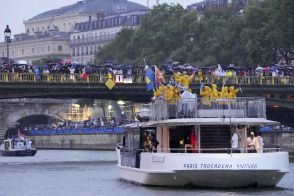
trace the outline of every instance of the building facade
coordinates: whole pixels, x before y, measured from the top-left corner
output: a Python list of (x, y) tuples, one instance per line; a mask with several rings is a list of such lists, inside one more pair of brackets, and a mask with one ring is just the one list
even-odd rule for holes
[(95, 55), (99, 50), (101, 48), (112, 41), (119, 32), (124, 28), (131, 28), (135, 29), (140, 27), (142, 16), (147, 12), (143, 11), (141, 12), (135, 12), (114, 16), (92, 21), (90, 17), (88, 22), (76, 23), (75, 29), (73, 33), (71, 33), (70, 44), (71, 55), (74, 62), (84, 64), (93, 64), (95, 57)]
[[(58, 58), (69, 59), (72, 53), (69, 47), (70, 43), (70, 34), (76, 30), (76, 24), (83, 24), (88, 22), (90, 18), (94, 20), (99, 20), (102, 18), (106, 18), (117, 15), (139, 11), (147, 12), (148, 8), (142, 5), (124, 0), (83, 0), (71, 5), (62, 7), (58, 9), (51, 10), (40, 14), (24, 22), (25, 28), (25, 33), (16, 35), (9, 45), (9, 58), (17, 60), (25, 60), (30, 63), (35, 60), (39, 60), (51, 56), (55, 56)], [(3, 41), (0, 45), (0, 57), (7, 57), (7, 44)], [(102, 38), (105, 41), (111, 41), (110, 36)], [(111, 31), (119, 31), (114, 29)], [(103, 47), (103, 44), (99, 45)], [(91, 50), (95, 51), (94, 48)], [(96, 49), (97, 51), (97, 44)]]
[[(53, 56), (64, 59), (70, 59), (70, 51), (68, 43), (69, 43), (69, 33), (53, 32), (48, 33), (36, 35), (31, 35), (23, 34), (15, 35), (13, 40), (9, 45), (9, 56), (16, 61), (23, 60), (27, 61), (31, 65), (33, 61), (38, 60), (45, 58), (49, 56)], [(0, 56), (5, 57), (7, 56), (7, 45), (3, 41), (0, 45)]]

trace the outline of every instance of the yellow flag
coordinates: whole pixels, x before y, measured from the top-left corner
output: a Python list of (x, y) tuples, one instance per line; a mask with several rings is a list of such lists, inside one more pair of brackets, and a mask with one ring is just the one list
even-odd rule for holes
[(109, 78), (105, 84), (109, 89), (110, 90), (115, 86), (115, 82), (111, 79), (110, 80)]
[(148, 85), (151, 81), (148, 77), (145, 77), (146, 82)]

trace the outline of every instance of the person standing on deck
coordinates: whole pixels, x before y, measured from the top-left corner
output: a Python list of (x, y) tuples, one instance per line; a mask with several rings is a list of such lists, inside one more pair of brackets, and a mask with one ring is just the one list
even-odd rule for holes
[(231, 144), (232, 152), (238, 152), (239, 151), (239, 147), (238, 143), (239, 137), (236, 129), (234, 129), (234, 132), (231, 138)]

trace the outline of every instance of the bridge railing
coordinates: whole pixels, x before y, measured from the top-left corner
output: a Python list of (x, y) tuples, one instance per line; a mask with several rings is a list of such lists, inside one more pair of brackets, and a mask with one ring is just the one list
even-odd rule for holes
[[(14, 82), (31, 83), (35, 82), (41, 83), (39, 82), (48, 83), (105, 83), (108, 78), (106, 74), (63, 74), (59, 73), (51, 74), (45, 74), (23, 73), (0, 73), (0, 82)], [(197, 77), (197, 76), (193, 79), (191, 84), (199, 85), (203, 83), (208, 84), (216, 83), (217, 84), (221, 84), (225, 81), (227, 84), (236, 85), (294, 85), (294, 76), (272, 77), (274, 76), (251, 76), (241, 77), (241, 76), (226, 78), (228, 77), (217, 77), (209, 76)], [(145, 84), (145, 75), (124, 75), (123, 77), (129, 79), (130, 83), (141, 84)], [(172, 75), (165, 75), (165, 81), (169, 81)]]

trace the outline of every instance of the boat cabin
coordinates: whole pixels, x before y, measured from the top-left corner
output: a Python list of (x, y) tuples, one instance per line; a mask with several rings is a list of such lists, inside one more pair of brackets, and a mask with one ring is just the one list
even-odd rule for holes
[(238, 150), (233, 152), (243, 153), (254, 152), (248, 146), (247, 139), (253, 131), (256, 137), (259, 133), (259, 127), (265, 125), (275, 125), (277, 122), (266, 120), (264, 99), (256, 98), (257, 99), (247, 98), (237, 99), (219, 100), (207, 105), (206, 100), (194, 100), (185, 105), (170, 104), (162, 102), (160, 103), (152, 103), (149, 108), (150, 113), (149, 120), (144, 122), (138, 122), (131, 124), (125, 126), (126, 130), (124, 134), (123, 145), (120, 149), (121, 155), (121, 164), (127, 166), (140, 168), (140, 153), (232, 153), (232, 136), (235, 132), (238, 136)]

